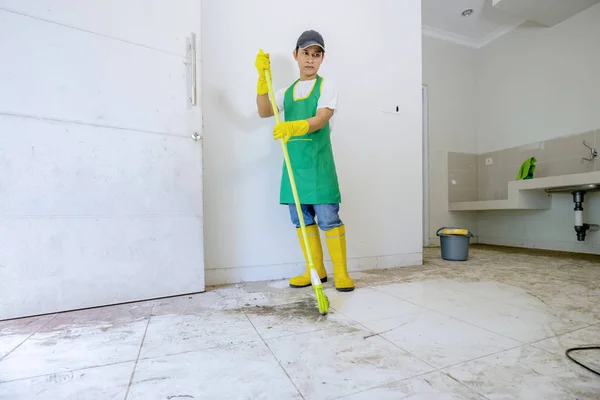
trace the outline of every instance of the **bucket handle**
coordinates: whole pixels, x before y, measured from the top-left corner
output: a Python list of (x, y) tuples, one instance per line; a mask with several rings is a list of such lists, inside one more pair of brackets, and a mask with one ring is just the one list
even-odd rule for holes
[[(441, 236), (440, 233), (442, 230), (447, 229), (461, 229), (463, 228), (451, 227), (442, 227), (436, 232), (436, 236)], [(474, 236), (469, 230), (467, 236), (472, 237)]]

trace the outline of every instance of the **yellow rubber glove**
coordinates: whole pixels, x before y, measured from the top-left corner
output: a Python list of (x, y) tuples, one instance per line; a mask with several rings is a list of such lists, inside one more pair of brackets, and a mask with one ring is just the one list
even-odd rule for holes
[(264, 53), (262, 48), (257, 55), (255, 63), (255, 68), (256, 66), (259, 76), (257, 87), (257, 91), (259, 95), (268, 94), (268, 87), (265, 74), (265, 70), (268, 70), (270, 73), (270, 55)]
[(289, 139), (293, 136), (302, 136), (308, 133), (310, 126), (308, 120), (297, 120), (299, 121), (281, 122), (276, 124), (274, 128), (273, 135), (275, 140), (283, 139), (284, 143), (287, 143)]

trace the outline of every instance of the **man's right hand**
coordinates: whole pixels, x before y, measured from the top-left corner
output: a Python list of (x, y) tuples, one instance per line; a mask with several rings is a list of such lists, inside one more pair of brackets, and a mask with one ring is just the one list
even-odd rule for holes
[(259, 78), (257, 87), (257, 91), (259, 95), (263, 95), (268, 93), (268, 88), (266, 80), (265, 71), (266, 70), (270, 71), (270, 55), (263, 52), (262, 48), (257, 55), (255, 63), (255, 68), (256, 66), (259, 76)]

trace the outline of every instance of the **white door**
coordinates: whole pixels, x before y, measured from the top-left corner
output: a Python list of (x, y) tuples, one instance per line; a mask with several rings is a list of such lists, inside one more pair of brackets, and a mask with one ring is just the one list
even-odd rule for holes
[[(192, 82), (200, 82), (200, 0), (0, 0), (0, 209), (0, 320), (10, 318), (204, 291), (204, 267), (202, 201), (202, 141), (193, 133), (202, 134), (201, 106), (192, 104)], [(193, 33), (197, 34), (195, 49), (188, 48)]]

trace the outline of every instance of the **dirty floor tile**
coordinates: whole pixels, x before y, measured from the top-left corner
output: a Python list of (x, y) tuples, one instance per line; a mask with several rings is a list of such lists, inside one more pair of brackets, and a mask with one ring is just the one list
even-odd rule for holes
[(129, 323), (90, 325), (69, 325), (61, 324), (59, 329), (53, 324), (60, 321), (54, 320), (43, 329), (35, 334), (0, 362), (0, 381), (8, 381), (76, 370), (87, 368), (136, 360), (148, 320), (142, 320)]
[[(600, 347), (600, 325), (595, 325), (541, 341), (532, 344), (533, 347), (545, 350), (561, 357), (566, 357), (565, 352), (569, 349), (575, 348)], [(577, 361), (597, 371), (600, 371), (600, 349), (591, 349), (589, 350), (582, 350), (572, 351), (568, 354)]]
[(267, 340), (268, 345), (306, 399), (315, 399), (334, 398), (347, 395), (395, 381), (433, 371), (434, 368), (382, 338), (372, 337), (370, 331), (353, 327), (342, 327), (336, 329), (315, 332)]
[[(47, 316), (0, 322), (0, 399), (123, 399), (137, 359), (137, 366), (127, 399), (225, 399), (234, 398), (319, 399), (340, 398), (363, 399), (413, 398), (421, 400), (570, 399), (598, 399), (600, 379), (564, 356), (567, 348), (600, 344), (600, 288), (600, 256), (473, 245), (466, 262), (451, 262), (440, 259), (440, 248), (424, 248), (423, 265), (351, 273), (357, 286), (355, 292), (339, 293), (330, 281), (323, 287), (331, 303), (329, 315), (319, 315), (312, 288), (290, 289), (287, 280), (245, 283), (207, 288), (207, 292)], [(598, 352), (572, 352), (574, 358), (598, 368)]]
[(392, 383), (349, 396), (343, 398), (346, 400), (372, 400), (374, 399), (381, 400), (415, 399), (422, 400), (487, 400), (482, 396), (441, 372), (434, 372), (424, 375)]
[(400, 347), (404, 349), (437, 368), (447, 367), (501, 351), (520, 346), (519, 342), (433, 311), (366, 323), (363, 325)]
[(0, 322), (0, 360), (16, 348), (28, 338), (54, 318), (54, 314), (47, 316), (27, 318), (11, 321), (4, 321)]
[(526, 346), (476, 360), (444, 370), (448, 375), (474, 389), (489, 399), (535, 399), (554, 400), (577, 399), (596, 399), (600, 391), (600, 378), (581, 368), (567, 359), (530, 346)]
[(266, 339), (333, 328), (355, 324), (355, 322), (334, 309), (330, 307), (328, 314), (323, 316), (317, 312), (317, 303), (314, 297), (309, 298), (293, 303), (274, 306), (259, 306), (243, 308), (246, 314), (261, 336)]
[(137, 365), (128, 400), (170, 399), (230, 399), (234, 398), (251, 399), (271, 398), (276, 399), (302, 399), (297, 390), (266, 345), (262, 341), (253, 343), (224, 347), (150, 359), (140, 360)]
[(365, 288), (351, 292), (339, 292), (334, 289), (325, 291), (326, 296), (329, 298), (330, 306), (351, 319), (359, 323), (377, 319), (387, 318), (425, 311), (423, 308), (411, 303), (382, 292), (369, 288)]
[(150, 320), (140, 356), (142, 358), (146, 358), (177, 354), (185, 352), (257, 341), (261, 339), (256, 330), (243, 312), (237, 311), (205, 311), (190, 315), (180, 315), (174, 314), (154, 316)]
[(132, 372), (133, 372), (134, 362), (117, 364), (81, 370), (55, 373), (49, 375), (4, 383), (0, 383), (0, 399), (48, 400), (59, 399), (93, 400), (108, 399), (124, 399)]

